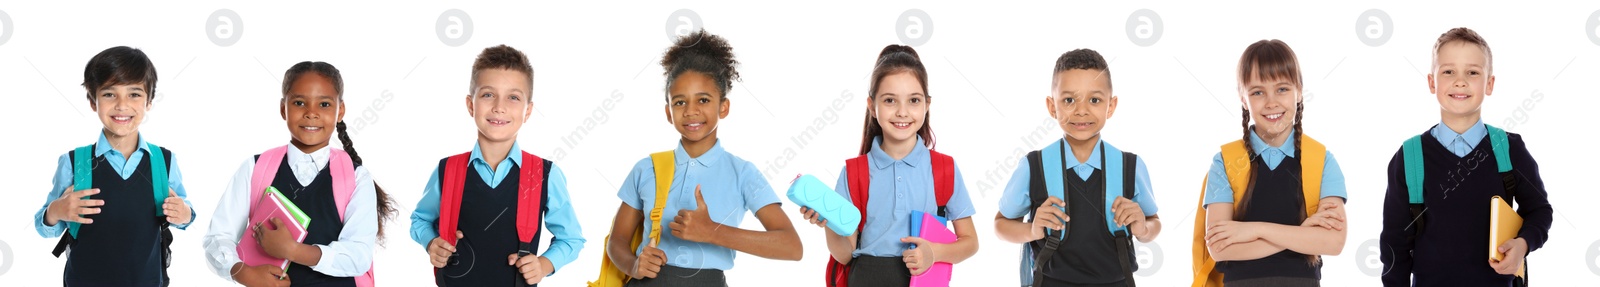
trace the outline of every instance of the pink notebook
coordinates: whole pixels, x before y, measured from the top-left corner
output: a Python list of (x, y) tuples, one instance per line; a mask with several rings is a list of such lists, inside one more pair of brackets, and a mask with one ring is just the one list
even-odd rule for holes
[(250, 266), (269, 264), (273, 264), (285, 269), (289, 266), (290, 260), (273, 257), (267, 254), (252, 231), (254, 227), (261, 224), (263, 229), (271, 225), (270, 218), (278, 218), (283, 225), (276, 228), (288, 228), (297, 242), (303, 242), (307, 234), (306, 228), (309, 223), (309, 219), (301, 210), (274, 188), (269, 187), (256, 202), (252, 205), (246, 228), (236, 250), (242, 262)]
[[(912, 218), (912, 234), (934, 243), (946, 244), (955, 242), (957, 238), (955, 234), (945, 226), (945, 219), (937, 216), (919, 211), (913, 211)], [(949, 263), (941, 262), (935, 262), (925, 273), (910, 277), (910, 287), (949, 287), (953, 266)]]

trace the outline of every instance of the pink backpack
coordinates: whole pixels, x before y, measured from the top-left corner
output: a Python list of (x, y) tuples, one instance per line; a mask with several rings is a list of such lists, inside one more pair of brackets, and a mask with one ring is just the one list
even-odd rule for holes
[[(332, 178), (332, 188), (336, 206), (342, 221), (345, 216), (346, 208), (355, 190), (356, 180), (354, 165), (348, 154), (341, 149), (330, 149), (331, 153), (329, 167)], [(286, 154), (288, 146), (280, 146), (261, 153), (257, 159), (251, 178), (250, 191), (250, 198), (259, 198), (264, 190), (271, 185)], [(369, 266), (369, 272), (354, 278), (358, 287), (374, 287), (374, 272)]]

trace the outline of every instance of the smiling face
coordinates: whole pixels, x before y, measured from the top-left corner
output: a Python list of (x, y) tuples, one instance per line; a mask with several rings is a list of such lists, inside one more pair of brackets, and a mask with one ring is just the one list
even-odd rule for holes
[(1256, 73), (1252, 73), (1251, 78), (1240, 83), (1240, 99), (1249, 112), (1255, 124), (1255, 132), (1264, 139), (1272, 139), (1279, 138), (1292, 129), (1297, 110), (1296, 106), (1300, 99), (1300, 87), (1286, 77), (1263, 79)]
[(109, 138), (116, 138), (137, 136), (139, 127), (145, 114), (150, 108), (150, 98), (143, 83), (132, 83), (128, 84), (115, 84), (106, 86), (96, 91), (89, 91), (94, 97), (90, 104), (91, 109), (95, 110), (99, 119), (102, 123), (105, 135)]
[(531, 92), (531, 85), (528, 74), (508, 69), (491, 68), (478, 71), (474, 84), (473, 93), (466, 98), (467, 107), (478, 130), (480, 140), (491, 142), (504, 142), (515, 141), (520, 128), (527, 120), (531, 114), (533, 106), (528, 97)]
[(1112, 95), (1109, 78), (1105, 77), (1102, 71), (1090, 69), (1071, 69), (1057, 73), (1052, 95), (1046, 99), (1050, 114), (1058, 122), (1067, 138), (1078, 141), (1087, 141), (1096, 140), (1105, 123), (1114, 113), (1118, 99)]
[(915, 142), (918, 131), (923, 128), (929, 105), (928, 98), (919, 81), (911, 71), (902, 71), (885, 76), (878, 84), (878, 94), (871, 98), (875, 120), (882, 130), (883, 143)]
[(332, 82), (320, 73), (309, 72), (301, 75), (294, 82), (281, 103), (281, 114), (285, 120), (292, 137), (292, 143), (298, 148), (306, 152), (318, 150), (328, 144), (337, 122), (341, 121), (344, 114), (343, 103)]
[(1480, 114), (1482, 101), (1493, 92), (1494, 78), (1488, 68), (1489, 57), (1480, 46), (1462, 41), (1453, 41), (1441, 45), (1436, 53), (1436, 63), (1432, 72), (1428, 76), (1430, 91), (1434, 93), (1440, 105), (1442, 113), (1448, 117), (1460, 117), (1477, 118)]
[(668, 103), (665, 110), (667, 118), (681, 136), (686, 146), (690, 144), (716, 140), (716, 132), (718, 121), (728, 115), (730, 103), (722, 94), (715, 80), (703, 73), (695, 71), (688, 71), (682, 73), (672, 82), (668, 92)]

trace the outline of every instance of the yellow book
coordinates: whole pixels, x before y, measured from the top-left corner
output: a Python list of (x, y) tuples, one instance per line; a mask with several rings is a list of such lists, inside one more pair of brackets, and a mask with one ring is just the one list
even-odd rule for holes
[[(1522, 225), (1523, 220), (1509, 204), (1502, 198), (1498, 196), (1491, 197), (1490, 216), (1490, 243), (1489, 250), (1490, 258), (1494, 260), (1504, 260), (1503, 255), (1498, 251), (1498, 247), (1506, 242), (1515, 238), (1519, 232)], [(1519, 269), (1518, 276), (1521, 276), (1524, 269)]]

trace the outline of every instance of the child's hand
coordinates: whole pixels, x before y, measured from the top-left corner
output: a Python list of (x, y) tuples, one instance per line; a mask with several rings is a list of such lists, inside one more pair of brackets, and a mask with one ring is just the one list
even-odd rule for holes
[(276, 258), (293, 260), (290, 256), (297, 247), (301, 244), (293, 238), (288, 228), (284, 227), (283, 223), (277, 218), (273, 218), (268, 222), (255, 226), (256, 237), (259, 245), (263, 247), (268, 255)]
[(166, 220), (172, 224), (184, 224), (188, 223), (192, 220), (191, 215), (191, 207), (186, 204), (183, 199), (177, 196), (174, 190), (169, 189), (169, 193), (163, 204), (163, 212), (167, 215)]
[(821, 227), (826, 228), (826, 224), (827, 220), (820, 218), (820, 215), (814, 210), (807, 207), (801, 206), (800, 211), (804, 219), (808, 220), (812, 224)]
[(1260, 239), (1260, 234), (1254, 222), (1224, 221), (1214, 225), (1208, 229), (1206, 240), (1213, 250), (1221, 250), (1232, 244), (1248, 242)]
[(929, 267), (935, 262), (935, 254), (934, 250), (936, 245), (924, 239), (917, 237), (903, 237), (900, 242), (915, 244), (915, 248), (909, 249), (903, 252), (903, 260), (913, 276), (920, 275), (926, 272)]
[(700, 186), (696, 185), (695, 193), (697, 208), (693, 210), (679, 210), (678, 214), (669, 225), (673, 236), (693, 242), (709, 242), (713, 237), (718, 224), (710, 219), (708, 209), (700, 190)]
[(1527, 246), (1526, 242), (1523, 238), (1519, 237), (1508, 241), (1498, 247), (1498, 251), (1502, 253), (1502, 260), (1497, 261), (1491, 258), (1489, 261), (1490, 266), (1499, 274), (1504, 275), (1513, 275), (1522, 267), (1527, 251)]
[[(431, 263), (434, 268), (443, 268), (447, 263), (450, 256), (456, 252), (455, 246), (446, 242), (441, 238), (437, 237), (431, 240), (427, 248)], [(458, 240), (464, 238), (464, 234), (459, 231), (455, 231), (457, 236), (456, 237)]]
[(636, 259), (633, 271), (628, 273), (633, 279), (650, 278), (656, 278), (661, 268), (667, 261), (667, 257), (663, 251), (657, 248), (657, 243), (652, 242), (643, 249)]
[(1114, 222), (1120, 226), (1128, 226), (1131, 231), (1144, 231), (1145, 216), (1140, 205), (1129, 199), (1119, 196), (1114, 201), (1112, 206)]
[[(266, 264), (261, 265), (237, 267), (232, 276), (234, 280), (242, 285), (249, 287), (267, 286), (278, 287), (286, 287), (290, 286), (291, 282), (285, 271), (276, 266)], [(237, 263), (237, 266), (243, 266), (243, 263)]]
[(540, 283), (548, 274), (543, 267), (544, 265), (539, 256), (518, 256), (521, 254), (511, 254), (508, 258), (508, 264), (512, 266), (516, 266), (527, 284), (532, 285)]
[(104, 206), (104, 200), (96, 199), (83, 199), (86, 197), (100, 193), (99, 189), (89, 189), (73, 191), (74, 186), (69, 186), (64, 191), (62, 197), (52, 202), (47, 209), (47, 214), (45, 220), (47, 225), (55, 226), (60, 221), (76, 222), (82, 224), (91, 224), (94, 220), (82, 216), (96, 214), (100, 213), (100, 206)]
[(1044, 229), (1058, 230), (1059, 231), (1065, 229), (1065, 223), (1070, 222), (1070, 217), (1061, 209), (1066, 203), (1059, 198), (1050, 195), (1035, 212), (1030, 236), (1031, 240), (1038, 240), (1044, 238), (1045, 234)]

